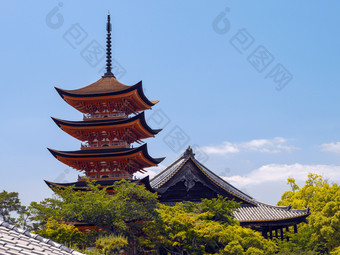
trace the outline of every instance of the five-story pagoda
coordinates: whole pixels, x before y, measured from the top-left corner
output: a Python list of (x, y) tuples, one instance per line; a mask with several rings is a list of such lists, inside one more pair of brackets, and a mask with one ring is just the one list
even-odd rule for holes
[[(106, 186), (111, 185), (114, 181), (122, 179), (128, 179), (132, 180), (133, 174), (139, 171), (144, 172), (147, 167), (155, 166), (161, 162), (164, 158), (153, 158), (148, 154), (147, 145), (143, 143), (143, 139), (155, 136), (160, 130), (153, 130), (146, 124), (144, 111), (150, 108), (159, 101), (149, 101), (143, 93), (142, 85), (142, 81), (132, 86), (128, 86), (123, 84), (118, 81), (112, 72), (111, 67), (111, 32), (110, 15), (108, 15), (107, 30), (107, 54), (106, 73), (98, 81), (88, 86), (78, 89), (72, 90), (56, 89), (60, 96), (71, 106), (83, 113), (83, 121), (69, 121), (53, 118), (54, 122), (64, 131), (82, 142), (81, 146), (81, 150), (73, 151), (61, 151), (50, 149), (49, 150), (58, 160), (69, 166), (85, 173), (85, 176), (80, 176), (77, 182), (71, 183), (54, 183), (45, 181), (51, 187), (62, 187), (72, 185), (77, 189), (82, 189), (86, 187), (86, 179), (94, 180), (102, 186)], [(133, 143), (144, 144), (133, 149)], [(149, 187), (148, 179), (142, 182)]]

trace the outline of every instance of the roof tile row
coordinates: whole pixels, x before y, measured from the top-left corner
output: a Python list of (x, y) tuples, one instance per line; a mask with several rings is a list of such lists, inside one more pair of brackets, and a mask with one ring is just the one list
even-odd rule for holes
[(60, 244), (55, 242), (50, 239), (44, 238), (36, 234), (31, 233), (28, 231), (21, 229), (0, 220), (0, 254), (11, 254), (15, 255), (22, 254), (31, 254), (48, 255), (52, 255), (69, 254), (78, 255), (83, 254)]

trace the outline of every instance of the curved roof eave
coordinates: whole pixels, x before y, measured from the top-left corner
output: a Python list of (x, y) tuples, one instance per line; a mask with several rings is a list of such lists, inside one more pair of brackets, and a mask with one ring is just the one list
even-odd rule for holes
[(62, 125), (73, 127), (78, 127), (101, 126), (118, 125), (128, 123), (132, 123), (137, 120), (141, 120), (140, 121), (145, 130), (151, 134), (154, 135), (158, 134), (162, 129), (152, 129), (147, 123), (145, 119), (145, 114), (146, 113), (142, 112), (131, 118), (121, 119), (108, 119), (96, 120), (90, 121), (92, 120), (82, 121), (69, 121), (51, 117), (54, 122), (60, 127), (62, 123)]
[(73, 91), (75, 90), (66, 90), (55, 87), (55, 88), (60, 96), (65, 100), (64, 96), (75, 97), (75, 98), (98, 97), (110, 96), (119, 95), (130, 92), (136, 89), (140, 97), (146, 104), (150, 106), (154, 106), (158, 101), (151, 102), (145, 95), (142, 88), (142, 81), (140, 81), (134, 85), (130, 86), (126, 89), (121, 90), (117, 91), (98, 93), (77, 93)]
[(154, 158), (150, 156), (147, 150), (147, 144), (145, 144), (141, 146), (136, 148), (132, 148), (102, 149), (87, 150), (67, 151), (60, 151), (48, 148), (47, 148), (54, 157), (57, 158), (58, 156), (72, 158), (79, 158), (100, 157), (104, 157), (123, 156), (130, 155), (135, 153), (142, 152), (143, 156), (152, 163), (156, 165), (163, 161), (166, 158)]

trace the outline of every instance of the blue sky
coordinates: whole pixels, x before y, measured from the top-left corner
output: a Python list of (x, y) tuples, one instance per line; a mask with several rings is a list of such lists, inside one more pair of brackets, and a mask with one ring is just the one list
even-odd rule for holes
[(150, 169), (151, 176), (176, 159), (188, 145), (194, 146), (204, 164), (216, 173), (261, 201), (275, 204), (284, 190), (288, 188), (285, 184), (287, 176), (295, 177), (301, 185), (308, 172), (321, 173), (332, 181), (340, 182), (340, 108), (340, 70), (339, 1), (306, 1), (280, 0), (195, 2), (171, 1), (80, 1), (33, 1), (3, 1), (0, 13), (1, 85), (2, 97), (0, 104), (2, 111), (0, 167), (0, 190), (18, 191), (24, 203), (38, 201), (53, 194), (42, 180), (75, 182), (78, 173), (59, 162), (47, 151), (46, 147), (61, 150), (78, 150), (81, 143), (60, 130), (49, 117), (80, 121), (82, 115), (64, 102), (53, 88), (75, 89), (91, 84), (100, 78), (104, 64), (101, 53), (90, 59), (88, 50), (94, 45), (105, 46), (105, 30), (106, 14), (110, 9), (113, 26), (113, 53), (117, 75), (122, 83), (132, 85), (142, 79), (147, 98), (161, 101), (146, 116), (153, 128), (164, 127), (163, 131), (155, 138), (148, 139), (149, 153), (155, 157), (167, 156), (159, 168)]

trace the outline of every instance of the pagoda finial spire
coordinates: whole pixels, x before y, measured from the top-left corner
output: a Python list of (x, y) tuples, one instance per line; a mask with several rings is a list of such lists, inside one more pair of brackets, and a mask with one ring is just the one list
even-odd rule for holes
[(107, 29), (106, 52), (106, 72), (103, 77), (115, 77), (113, 73), (112, 74), (111, 65), (111, 33), (112, 29), (110, 21), (110, 14), (108, 11), (107, 20)]

